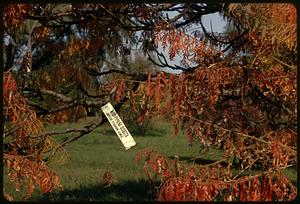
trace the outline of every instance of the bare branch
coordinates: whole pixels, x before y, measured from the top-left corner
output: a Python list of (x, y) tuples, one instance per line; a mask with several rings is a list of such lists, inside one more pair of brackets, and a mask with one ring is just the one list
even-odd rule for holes
[(83, 95), (93, 98), (102, 98), (109, 95), (111, 94), (104, 94), (96, 95), (92, 95), (89, 93), (88, 92), (82, 85), (80, 82), (79, 87), (79, 89), (85, 94)]
[(204, 26), (201, 20), (200, 22), (199, 22), (203, 31), (205, 35), (206, 36), (211, 40), (224, 45), (229, 45), (221, 51), (224, 52), (225, 52), (232, 47), (237, 47), (242, 45), (246, 43), (248, 41), (246, 40), (241, 41), (243, 42), (238, 43), (240, 39), (242, 39), (246, 34), (247, 36), (248, 30), (246, 29), (238, 36), (231, 40), (227, 41), (223, 41), (217, 38), (212, 32), (210, 35)]
[(41, 115), (46, 115), (55, 113), (69, 109), (80, 105), (81, 104), (75, 104), (71, 103), (71, 104), (64, 105), (64, 106), (49, 110), (47, 110), (47, 109), (39, 112), (36, 114), (40, 116)]
[(84, 67), (90, 75), (95, 76), (101, 76), (113, 73), (117, 73), (129, 76), (135, 76), (132, 74), (130, 74), (124, 71), (116, 69), (111, 69), (107, 71), (100, 72), (94, 69), (93, 70), (86, 67)]
[[(72, 142), (77, 140), (83, 136), (91, 132), (106, 122), (108, 121), (106, 120), (108, 119), (104, 118), (104, 114), (103, 113), (101, 117), (100, 117), (98, 122), (96, 123), (94, 123), (84, 128), (85, 129), (77, 130), (78, 131), (80, 132), (80, 134), (65, 141), (61, 143), (61, 146), (64, 146)], [(73, 130), (74, 133), (76, 130)], [(71, 131), (70, 129), (69, 131)]]
[(70, 97), (68, 97), (64, 95), (51, 90), (41, 89), (39, 89), (42, 94), (53, 96), (57, 98), (61, 101), (65, 103), (72, 103), (78, 105), (95, 106), (103, 105), (109, 101), (109, 97), (105, 98), (102, 100), (94, 100), (74, 99)]
[(39, 115), (45, 115), (54, 113), (72, 108), (81, 105), (89, 107), (90, 106), (102, 106), (108, 102), (110, 101), (114, 94), (111, 90), (111, 93), (106, 95), (101, 96), (101, 99), (93, 100), (83, 99), (85, 98), (80, 99), (76, 99), (69, 97), (66, 96), (60, 93), (55, 92), (55, 91), (43, 89), (42, 89), (41, 89), (35, 91), (39, 91), (42, 95), (43, 94), (55, 97), (56, 98), (60, 100), (57, 102), (61, 102), (65, 104), (63, 106), (59, 105), (56, 106), (56, 108), (52, 109), (47, 108), (40, 105), (31, 101), (28, 101), (28, 105), (29, 105), (36, 108), (40, 110), (41, 111), (36, 114)]
[[(258, 141), (262, 143), (269, 144), (269, 145), (273, 142), (271, 141), (267, 141), (263, 139), (260, 139), (267, 135), (264, 135), (260, 137), (251, 136), (247, 134), (241, 133), (235, 133), (238, 135), (242, 137), (243, 137)], [(227, 129), (215, 124), (202, 120), (195, 118), (191, 116), (186, 116), (184, 117), (189, 117), (190, 119), (198, 121), (202, 123), (210, 125), (217, 128), (225, 131), (231, 133), (231, 130)], [(294, 154), (298, 153), (297, 152), (296, 149), (293, 148), (288, 146), (281, 143), (279, 143), (277, 144), (290, 151)], [(269, 132), (268, 134), (270, 134)]]
[(162, 53), (158, 52), (158, 50), (154, 48), (154, 50), (156, 53), (157, 57), (159, 61), (159, 63), (154, 60), (151, 56), (147, 50), (147, 52), (148, 58), (151, 62), (160, 67), (173, 69), (174, 70), (180, 70), (184, 72), (191, 72), (200, 67), (198, 65), (191, 67), (186, 67), (188, 68), (181, 67), (177, 65), (171, 65), (168, 63), (166, 58)]
[[(77, 140), (85, 135), (86, 135), (94, 130), (98, 127), (108, 121), (103, 113), (99, 118), (98, 122), (94, 123), (84, 127), (85, 128), (68, 129), (60, 131), (56, 131), (44, 132), (40, 134), (31, 136), (32, 137), (36, 138), (37, 137), (43, 137), (47, 135), (56, 135), (70, 133), (79, 133), (79, 134), (67, 140), (62, 142), (61, 145), (64, 146), (72, 142)], [(114, 107), (117, 112), (120, 111), (120, 110), (122, 106), (128, 99), (128, 97), (126, 96), (124, 96), (121, 101), (117, 104)], [(133, 83), (132, 90), (135, 91), (138, 89), (140, 82), (138, 81)], [(145, 75), (138, 75), (133, 79), (146, 80), (147, 76)], [(50, 93), (56, 95), (58, 94), (54, 92), (48, 90), (44, 93)], [(64, 98), (64, 96), (58, 95), (62, 98)], [(109, 100), (105, 102), (109, 102)]]
[[(100, 120), (96, 123), (91, 124), (82, 128), (67, 129), (59, 131), (46, 131), (36, 135), (32, 135), (30, 136), (31, 138), (46, 137), (44, 136), (58, 135), (70, 133), (80, 133), (80, 135), (84, 135), (87, 134), (92, 131), (96, 128), (98, 127), (106, 121), (101, 118), (103, 118), (102, 116), (98, 119)], [(66, 141), (61, 144), (68, 142)]]
[(75, 100), (71, 98), (64, 95), (51, 90), (41, 89), (38, 90), (43, 94), (48, 95), (50, 95), (60, 99), (62, 102), (69, 103)]
[(296, 67), (288, 64), (284, 62), (273, 56), (271, 56), (274, 60), (290, 68), (294, 70), (296, 70)]

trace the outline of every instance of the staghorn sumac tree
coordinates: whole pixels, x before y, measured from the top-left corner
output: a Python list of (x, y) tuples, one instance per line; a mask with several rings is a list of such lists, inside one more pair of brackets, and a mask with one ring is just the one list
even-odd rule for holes
[[(145, 155), (144, 171), (156, 191), (158, 200), (199, 201), (227, 200), (255, 201), (292, 200), (296, 198), (296, 187), (282, 173), (285, 168), (296, 165), (297, 112), (296, 75), (296, 8), (291, 4), (212, 4), (198, 3), (176, 4), (97, 4), (9, 4), (4, 7), (4, 36), (3, 111), (5, 120), (3, 139), (4, 163), (8, 169), (11, 181), (15, 183), (18, 191), (22, 182), (26, 183), (27, 193), (24, 198), (29, 198), (35, 187), (40, 187), (44, 193), (61, 187), (58, 175), (47, 167), (48, 152), (60, 153), (65, 156), (64, 146), (80, 138), (106, 122), (105, 117), (98, 110), (108, 102), (113, 102), (118, 112), (126, 101), (139, 115), (138, 120), (141, 124), (147, 118), (159, 115), (174, 123), (174, 137), (182, 126), (189, 142), (200, 142), (209, 150), (211, 146), (224, 150), (223, 159), (207, 165), (186, 165), (180, 162), (180, 155), (172, 160), (152, 150), (146, 150), (139, 155), (140, 159)], [(45, 131), (44, 127), (49, 124), (73, 120), (86, 116), (92, 109), (98, 119), (81, 128), (52, 132)], [(228, 22), (228, 27), (224, 33), (217, 33), (207, 30), (202, 21), (202, 15), (220, 12)], [(136, 45), (158, 69), (135, 70), (130, 66), (129, 58)], [(75, 133), (59, 144), (53, 138), (56, 134)], [(181, 54), (181, 64), (169, 64), (170, 60), (174, 59)], [(195, 33), (188, 31), (194, 26), (199, 26), (199, 32)], [(177, 74), (164, 72), (165, 68), (176, 70)], [(153, 174), (160, 179), (158, 187), (153, 180)]]
[[(172, 75), (167, 79), (162, 73), (148, 80), (147, 86), (151, 86), (150, 90), (156, 93), (147, 92), (147, 102), (153, 100), (154, 107), (147, 107), (150, 113), (159, 114), (161, 110), (159, 93), (164, 93), (171, 102), (166, 104), (165, 110), (172, 113), (175, 136), (178, 132), (179, 122), (183, 124), (187, 138), (192, 142), (196, 140), (208, 147), (213, 146), (224, 150), (223, 159), (207, 165), (195, 165), (182, 168), (182, 175), (175, 174), (176, 169), (173, 164), (164, 157), (146, 152), (145, 172), (148, 178), (152, 179), (147, 166), (151, 165), (153, 174), (162, 178), (157, 193), (159, 201), (187, 201), (192, 200), (197, 201), (232, 200), (250, 201), (292, 200), (296, 198), (296, 187), (283, 175), (282, 170), (296, 164), (296, 139), (297, 135), (296, 118), (297, 111), (296, 106), (297, 99), (296, 92), (296, 62), (284, 56), (295, 56), (296, 43), (295, 30), (295, 9), (294, 5), (271, 4), (230, 4), (224, 12), (225, 16), (235, 23), (236, 31), (231, 35), (239, 37), (230, 41), (236, 45), (230, 48), (225, 47), (225, 51), (232, 50), (222, 61), (219, 57), (219, 50), (209, 44), (191, 37), (176, 28), (164, 30), (157, 28), (156, 45), (161, 42), (164, 48), (169, 43), (169, 57), (173, 59), (176, 54), (183, 53), (184, 58), (183, 65), (186, 61), (202, 64), (191, 71), (186, 70), (180, 75)], [(226, 44), (223, 38), (207, 32), (202, 26), (208, 38), (217, 43)], [(231, 63), (241, 50), (248, 54), (235, 63)], [(278, 16), (278, 11), (285, 12), (286, 16)], [(165, 60), (160, 60), (162, 66), (168, 66)], [(289, 26), (289, 33), (281, 27)], [(233, 169), (238, 169), (238, 173), (233, 173)], [(161, 28), (168, 27), (162, 24)]]

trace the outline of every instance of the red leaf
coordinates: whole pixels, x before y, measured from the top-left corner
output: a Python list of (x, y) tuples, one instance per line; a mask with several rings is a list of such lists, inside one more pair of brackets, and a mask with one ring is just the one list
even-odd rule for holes
[(148, 75), (148, 77), (146, 89), (146, 95), (148, 99), (151, 95), (151, 72), (149, 72)]
[(124, 78), (121, 82), (121, 83), (117, 91), (116, 96), (116, 100), (115, 98), (116, 102), (119, 102), (122, 98), (123, 94), (126, 84)]
[(160, 81), (160, 75), (158, 75), (155, 83), (154, 94), (154, 99), (156, 111), (157, 110), (159, 111), (161, 106), (162, 96), (163, 93), (162, 93)]

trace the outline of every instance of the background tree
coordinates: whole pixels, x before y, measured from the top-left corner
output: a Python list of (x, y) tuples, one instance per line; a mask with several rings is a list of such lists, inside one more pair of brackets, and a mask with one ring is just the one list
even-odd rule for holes
[[(59, 177), (47, 167), (46, 159), (48, 151), (64, 152), (62, 147), (89, 133), (107, 121), (100, 111), (96, 120), (79, 129), (69, 129), (57, 132), (44, 132), (45, 125), (83, 117), (94, 108), (98, 110), (105, 104), (114, 100), (113, 104), (118, 112), (126, 101), (132, 103), (132, 109), (139, 112), (139, 122), (156, 115), (165, 116), (173, 122), (176, 136), (181, 122), (190, 141), (198, 140), (207, 147), (214, 146), (224, 150), (224, 159), (208, 165), (182, 167), (178, 158), (172, 161), (150, 151), (145, 151), (146, 157), (145, 168), (146, 174), (151, 181), (150, 164), (153, 168), (153, 173), (161, 177), (161, 184), (157, 191), (158, 200), (290, 200), (296, 197), (296, 187), (281, 173), (284, 168), (295, 166), (296, 158), (296, 55), (296, 8), (290, 4), (188, 4), (8, 4), (4, 9), (4, 49), (3, 103), (5, 120), (4, 129), (4, 161), (18, 190), (22, 181), (27, 182), (27, 193), (26, 198), (30, 196), (35, 186), (39, 186), (44, 192), (52, 191), (55, 187), (60, 187)], [(141, 50), (153, 64), (161, 69), (168, 68), (182, 72), (178, 74), (171, 74), (159, 71), (146, 73), (150, 69), (141, 69), (133, 66), (127, 58), (135, 45)], [(202, 15), (219, 12), (230, 22), (226, 33), (220, 34), (207, 31), (202, 22)], [(76, 133), (58, 145), (52, 137), (57, 134)], [(171, 65), (168, 59), (174, 59), (179, 53), (182, 57), (181, 65)], [(190, 34), (189, 29), (194, 25), (199, 25), (202, 31)], [(169, 53), (166, 57), (158, 48), (159, 44)], [(240, 170), (233, 174), (233, 164)], [(260, 169), (261, 174), (251, 169)]]

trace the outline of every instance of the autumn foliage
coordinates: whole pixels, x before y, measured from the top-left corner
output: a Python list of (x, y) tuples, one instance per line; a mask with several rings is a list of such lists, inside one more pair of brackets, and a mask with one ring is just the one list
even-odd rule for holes
[[(45, 147), (41, 143), (46, 143), (47, 139), (46, 137), (42, 138), (31, 137), (41, 132), (44, 128), (43, 122), (37, 117), (35, 112), (29, 107), (28, 107), (26, 99), (18, 92), (16, 82), (10, 72), (4, 74), (3, 94), (4, 112), (4, 119), (11, 122), (4, 131), (4, 138), (10, 135), (6, 134), (13, 134), (13, 141), (10, 145), (10, 152), (4, 152), (3, 156), (10, 180), (16, 187), (16, 191), (20, 191), (21, 187), (25, 187), (27, 191), (24, 199), (30, 198), (36, 186), (40, 188), (44, 192), (52, 192), (57, 187), (61, 188), (60, 180), (57, 174), (50, 169), (42, 159), (42, 155)], [(13, 129), (13, 133), (7, 131), (11, 128)]]
[(29, 11), (32, 9), (32, 5), (28, 4), (8, 4), (4, 9), (4, 14), (3, 19), (4, 25), (4, 29), (15, 29), (19, 27), (27, 16)]
[[(140, 160), (144, 155), (145, 159), (144, 172), (153, 185), (158, 197), (158, 201), (218, 201), (222, 200), (227, 201), (273, 201), (274, 199), (285, 200), (291, 200), (295, 198), (296, 194), (296, 189), (280, 171), (268, 172), (268, 174), (260, 174), (245, 176), (232, 180), (230, 166), (223, 161), (219, 161), (211, 164), (201, 165), (186, 166), (178, 164), (176, 159), (172, 160), (150, 149), (147, 149), (139, 155), (136, 160)], [(155, 178), (159, 178), (159, 182), (154, 182)]]
[[(26, 26), (35, 25), (26, 39), (19, 40), (20, 46), (29, 48), (23, 56), (15, 51), (16, 59), (10, 60), (12, 49), (9, 44), (5, 48), (7, 61), (3, 75), (3, 112), (5, 121), (3, 138), (5, 142), (3, 162), (7, 168), (10, 181), (15, 184), (17, 192), (23, 185), (28, 190), (23, 199), (28, 199), (38, 186), (42, 192), (51, 192), (62, 187), (59, 176), (47, 166), (46, 158), (49, 152), (65, 154), (64, 146), (89, 133), (106, 122), (101, 113), (96, 123), (77, 129), (69, 129), (62, 132), (45, 132), (46, 125), (74, 120), (87, 115), (88, 110), (93, 108), (98, 109), (108, 102), (113, 102), (117, 112), (125, 102), (139, 115), (138, 121), (141, 125), (146, 119), (158, 116), (167, 120), (173, 124), (174, 132), (169, 134), (176, 137), (181, 127), (190, 144), (197, 142), (202, 144), (208, 152), (212, 147), (223, 152), (223, 159), (209, 164), (186, 164), (180, 160), (180, 155), (171, 159), (151, 149), (146, 149), (137, 156), (137, 161), (144, 160), (144, 172), (152, 186), (158, 201), (288, 201), (296, 198), (297, 187), (282, 172), (287, 168), (296, 166), (297, 111), (296, 72), (297, 41), (296, 36), (296, 7), (291, 4), (246, 4), (190, 4), (177, 8), (172, 4), (68, 4), (53, 10), (53, 5), (11, 4), (5, 6), (3, 20), (5, 33), (12, 35), (13, 31), (23, 31), (26, 20), (33, 20)], [(138, 44), (150, 61), (161, 70), (144, 72), (138, 74), (128, 71), (126, 58), (133, 46)], [(206, 30), (201, 21), (202, 14), (220, 12), (229, 23), (225, 36)], [(50, 135), (71, 133), (78, 134), (62, 143), (57, 143)], [(189, 24), (199, 25), (202, 29), (200, 36), (187, 32)], [(178, 11), (179, 15), (172, 18), (164, 16), (162, 11)], [(171, 65), (168, 61), (174, 59), (181, 55), (181, 65)], [(165, 67), (181, 72), (171, 73), (164, 72)], [(120, 67), (108, 59), (112, 58), (117, 62), (122, 62)], [(108, 174), (107, 185), (111, 185), (112, 176)], [(168, 55), (162, 54), (159, 49), (164, 50)], [(81, 37), (71, 34), (75, 31)], [(153, 52), (157, 57), (153, 59)]]
[[(273, 23), (269, 25), (256, 23), (253, 27), (248, 25), (251, 30), (248, 37), (253, 46), (251, 48), (254, 58), (249, 64), (229, 65), (223, 60), (200, 68), (191, 73), (185, 73), (175, 76), (171, 73), (168, 78), (162, 73), (150, 79), (148, 77), (146, 95), (143, 99), (153, 106), (147, 106), (142, 113), (142, 119), (147, 112), (155, 115), (161, 113), (161, 106), (162, 96), (166, 101), (164, 108), (173, 118), (175, 136), (178, 132), (180, 121), (184, 126), (186, 135), (190, 142), (198, 141), (208, 148), (212, 146), (224, 150), (224, 160), (209, 165), (194, 165), (177, 170), (183, 173), (176, 176), (174, 172), (174, 161), (169, 161), (165, 157), (145, 151), (146, 161), (146, 175), (152, 180), (148, 168), (152, 168), (153, 175), (161, 178), (160, 185), (157, 192), (158, 200), (163, 201), (207, 201), (220, 200), (231, 201), (235, 200), (250, 201), (293, 200), (296, 196), (296, 188), (284, 175), (281, 170), (296, 163), (296, 140), (297, 134), (288, 121), (296, 125), (296, 69), (281, 62), (274, 57), (274, 48), (279, 49), (285, 47), (290, 50), (295, 48), (295, 32), (288, 33), (286, 37), (280, 36), (284, 31), (276, 30), (273, 26), (280, 29), (287, 24), (292, 26), (292, 32), (295, 28), (295, 8), (290, 5), (285, 6), (269, 5), (250, 5), (233, 5), (230, 9), (230, 13), (239, 8), (248, 17), (262, 11)], [(169, 44), (169, 57), (173, 59), (176, 54), (183, 53), (185, 60), (201, 62), (203, 65), (209, 56), (214, 57), (217, 52), (202, 42), (197, 44), (193, 38), (171, 29), (160, 33), (156, 35), (156, 43), (161, 42), (163, 47)], [(285, 20), (279, 17), (278, 10), (287, 12)], [(240, 172), (234, 175), (232, 173), (233, 167), (238, 168)], [(263, 173), (252, 173), (258, 166)], [(233, 156), (239, 160), (238, 165), (232, 161)], [(270, 46), (270, 50), (265, 48)]]

